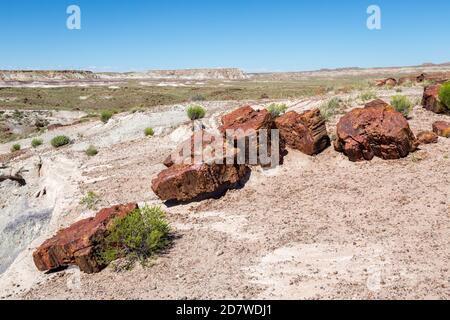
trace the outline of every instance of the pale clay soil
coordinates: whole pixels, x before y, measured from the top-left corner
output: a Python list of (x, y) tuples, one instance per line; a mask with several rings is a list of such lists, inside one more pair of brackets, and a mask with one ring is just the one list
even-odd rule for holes
[[(376, 158), (370, 162), (353, 163), (331, 147), (313, 158), (290, 149), (282, 167), (265, 171), (253, 167), (250, 179), (242, 189), (228, 191), (222, 198), (169, 207), (160, 202), (150, 188), (152, 178), (163, 168), (162, 161), (190, 132), (181, 107), (172, 107), (158, 113), (128, 114), (119, 115), (106, 126), (96, 121), (59, 129), (51, 134), (69, 133), (78, 140), (72, 145), (56, 151), (44, 146), (40, 152), (48, 172), (58, 173), (65, 168), (67, 175), (47, 182), (47, 193), (55, 204), (52, 218), (39, 237), (20, 253), (7, 271), (0, 276), (0, 293), (3, 298), (38, 299), (242, 299), (450, 299), (449, 281), (450, 201), (450, 139), (440, 138), (437, 144), (422, 146), (420, 150), (403, 159), (387, 161)], [(93, 214), (79, 206), (78, 201), (88, 191), (94, 191), (102, 197), (99, 207), (120, 203), (135, 202), (160, 205), (167, 211), (175, 239), (171, 247), (146, 268), (138, 265), (130, 271), (117, 272), (110, 267), (95, 275), (80, 274), (76, 267), (50, 274), (39, 273), (33, 266), (31, 254), (34, 249), (61, 227)], [(414, 133), (430, 129), (435, 120), (450, 120), (450, 116), (436, 115), (416, 105), (409, 122)], [(204, 123), (210, 129), (217, 128), (219, 116), (237, 107), (242, 103), (205, 103), (209, 111)], [(318, 106), (321, 98), (289, 102), (291, 109), (300, 111)], [(29, 150), (10, 163), (17, 165), (31, 164), (37, 157)], [(90, 159), (82, 152), (89, 143), (98, 146), (100, 153)], [(143, 138), (142, 130), (150, 124), (155, 127), (157, 135), (152, 138)], [(422, 88), (413, 88), (403, 92), (413, 98), (421, 97)], [(339, 114), (327, 126), (330, 134), (334, 134)], [(34, 193), (46, 183), (36, 178), (33, 185)], [(382, 98), (388, 98), (395, 91), (379, 91)], [(9, 151), (9, 145), (1, 145), (0, 154)]]

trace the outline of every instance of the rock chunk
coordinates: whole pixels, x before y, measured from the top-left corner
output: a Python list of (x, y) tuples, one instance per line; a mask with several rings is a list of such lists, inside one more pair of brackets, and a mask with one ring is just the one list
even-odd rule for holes
[(123, 217), (139, 207), (136, 203), (131, 203), (124, 205), (117, 205), (110, 208), (103, 209), (97, 213), (95, 217), (82, 220), (75, 223), (69, 227), (61, 230), (53, 237), (45, 241), (41, 246), (37, 248), (33, 254), (33, 259), (36, 266), (40, 271), (46, 271), (70, 265), (78, 265), (83, 272), (90, 273), (99, 272), (105, 267), (96, 261), (96, 254), (102, 245), (102, 241), (107, 234), (113, 219), (117, 217)]
[(438, 136), (436, 133), (429, 131), (424, 131), (417, 134), (417, 138), (416, 140), (418, 145), (424, 144), (428, 144), (437, 143), (438, 141)]
[(315, 155), (320, 153), (330, 145), (330, 139), (328, 135), (325, 123), (325, 119), (321, 116), (319, 109), (315, 109), (299, 114), (294, 111), (289, 112), (279, 117), (275, 121), (275, 126), (279, 129), (280, 137), (286, 146), (300, 151), (308, 155)]
[(434, 123), (433, 124), (433, 132), (440, 136), (448, 138), (450, 138), (450, 123), (445, 121), (438, 121)]
[(441, 87), (440, 83), (435, 85), (431, 85), (424, 88), (424, 92), (422, 102), (423, 107), (426, 109), (435, 113), (442, 113), (446, 112), (446, 109), (439, 99), (439, 91)]
[(416, 148), (415, 137), (411, 130), (407, 121), (402, 114), (398, 112), (392, 107), (388, 105), (372, 105), (380, 103), (371, 102), (364, 108), (357, 108), (352, 110), (342, 117), (337, 125), (337, 138), (335, 142), (335, 150), (342, 152), (352, 161), (372, 160), (374, 156), (386, 159), (396, 159), (405, 157)]

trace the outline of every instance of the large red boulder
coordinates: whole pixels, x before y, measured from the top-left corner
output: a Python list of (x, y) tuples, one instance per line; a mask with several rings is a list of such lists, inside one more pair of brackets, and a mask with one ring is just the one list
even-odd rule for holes
[(441, 87), (441, 84), (434, 84), (436, 85), (431, 85), (424, 88), (424, 92), (422, 102), (423, 107), (428, 110), (437, 113), (442, 113), (446, 112), (446, 109), (439, 99), (439, 91)]
[(377, 105), (371, 102), (367, 107), (354, 109), (342, 117), (337, 125), (337, 138), (335, 142), (335, 149), (343, 153), (348, 156), (349, 160), (354, 161), (371, 160), (375, 156), (385, 159), (396, 159), (406, 157), (410, 152), (415, 150), (416, 146), (415, 137), (411, 130), (407, 121), (403, 115), (392, 107), (388, 105)]
[(438, 121), (434, 123), (433, 124), (433, 132), (440, 136), (448, 138), (450, 138), (450, 122), (442, 121)]
[(201, 163), (197, 164), (175, 164), (160, 172), (156, 178), (152, 180), (152, 189), (159, 198), (164, 201), (172, 200), (183, 201), (188, 201), (220, 195), (228, 189), (233, 188), (240, 185), (249, 172), (247, 165), (206, 163)]
[[(223, 125), (219, 127), (219, 130), (226, 139), (233, 141), (234, 147), (240, 148), (241, 156), (246, 158), (243, 162), (253, 165), (261, 164), (265, 166), (273, 164), (271, 159), (267, 159), (266, 163), (261, 161), (262, 147), (267, 151), (266, 156), (270, 157), (271, 153), (271, 129), (275, 129), (274, 120), (270, 112), (265, 109), (260, 110), (256, 110), (249, 106), (245, 106), (223, 116), (221, 120)], [(263, 144), (263, 133), (266, 138)], [(255, 155), (253, 159), (251, 155)]]
[(105, 266), (97, 262), (96, 255), (102, 245), (102, 241), (111, 227), (112, 220), (117, 217), (123, 217), (138, 208), (136, 202), (124, 205), (117, 205), (110, 208), (103, 209), (97, 213), (95, 217), (82, 220), (75, 223), (69, 227), (61, 230), (53, 237), (44, 242), (41, 246), (37, 248), (33, 254), (33, 259), (36, 266), (40, 271), (47, 271), (70, 265), (77, 265), (83, 271), (87, 273), (92, 273), (101, 271)]
[(325, 119), (321, 116), (319, 109), (314, 109), (300, 114), (294, 111), (289, 112), (279, 117), (275, 120), (275, 124), (279, 131), (280, 137), (284, 144), (289, 147), (300, 151), (308, 155), (314, 155), (318, 154), (330, 145), (330, 139), (328, 135), (325, 123)]

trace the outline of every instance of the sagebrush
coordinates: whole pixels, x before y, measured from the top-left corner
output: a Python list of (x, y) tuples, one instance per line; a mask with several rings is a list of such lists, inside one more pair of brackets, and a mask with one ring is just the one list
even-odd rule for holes
[(58, 148), (62, 146), (66, 145), (70, 143), (70, 138), (66, 136), (62, 135), (54, 137), (51, 141), (51, 145), (56, 148)]
[(395, 109), (396, 110), (401, 113), (406, 117), (408, 117), (413, 108), (413, 105), (409, 98), (405, 96), (400, 95), (396, 95), (391, 98), (391, 104)]
[(283, 114), (285, 113), (288, 108), (286, 104), (279, 104), (273, 103), (267, 107), (267, 110), (271, 113), (273, 117), (278, 117)]
[(443, 84), (440, 89), (439, 92), (439, 98), (441, 102), (446, 108), (450, 110), (450, 82), (446, 82), (448, 83)]
[(198, 105), (192, 105), (188, 107), (187, 111), (187, 115), (189, 119), (194, 120), (200, 119), (205, 117), (206, 113), (206, 111), (202, 106)]

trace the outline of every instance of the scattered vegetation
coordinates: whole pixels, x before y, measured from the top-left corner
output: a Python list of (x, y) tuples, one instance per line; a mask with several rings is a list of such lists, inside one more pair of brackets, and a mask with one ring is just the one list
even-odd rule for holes
[(342, 113), (344, 106), (342, 99), (335, 97), (324, 103), (319, 107), (321, 114), (327, 122), (332, 116)]
[(106, 124), (112, 117), (113, 116), (113, 112), (109, 110), (105, 110), (101, 112), (100, 117), (101, 121)]
[(363, 102), (366, 102), (372, 100), (377, 99), (377, 96), (375, 92), (371, 91), (368, 91), (361, 93), (359, 97)]
[(43, 140), (41, 139), (36, 138), (32, 140), (31, 145), (34, 148), (36, 148), (42, 145), (43, 144)]
[(51, 145), (56, 148), (57, 148), (61, 147), (70, 143), (70, 138), (66, 136), (62, 135), (54, 137), (51, 141)]
[(149, 127), (145, 129), (144, 132), (145, 136), (153, 136), (154, 134), (154, 129), (150, 127)]
[(189, 119), (194, 120), (200, 119), (205, 117), (206, 113), (206, 111), (202, 106), (198, 105), (192, 105), (188, 107), (187, 112), (187, 117), (188, 115)]
[(191, 101), (195, 101), (193, 102), (200, 101), (205, 101), (206, 99), (203, 95), (199, 94), (195, 94), (195, 95), (191, 97)]
[(169, 237), (170, 227), (165, 217), (165, 213), (158, 207), (146, 207), (135, 210), (126, 216), (121, 218), (117, 218), (112, 221), (112, 226), (110, 234), (105, 238), (103, 249), (98, 253), (97, 260), (102, 264), (108, 264), (119, 258), (125, 258), (129, 267), (132, 267), (136, 261), (140, 261), (142, 265), (146, 265), (148, 259), (161, 250), (169, 244)]
[(90, 191), (80, 200), (79, 204), (84, 206), (88, 209), (90, 210), (94, 210), (97, 209), (97, 205), (100, 200), (100, 199), (96, 193), (92, 191)]
[(16, 152), (21, 150), (21, 145), (19, 144), (14, 144), (13, 146), (12, 144), (11, 151), (12, 152)]
[(273, 117), (278, 117), (283, 114), (285, 113), (288, 108), (286, 104), (279, 104), (273, 103), (267, 107), (267, 110), (271, 113)]
[(391, 104), (395, 109), (401, 113), (406, 117), (408, 117), (413, 108), (413, 105), (411, 101), (405, 96), (400, 95), (396, 95), (391, 98)]
[(442, 103), (446, 108), (450, 110), (450, 82), (447, 82), (441, 86), (439, 93), (439, 98)]
[(90, 145), (85, 151), (86, 155), (91, 156), (91, 157), (97, 155), (98, 153), (98, 151), (96, 147), (92, 145)]

